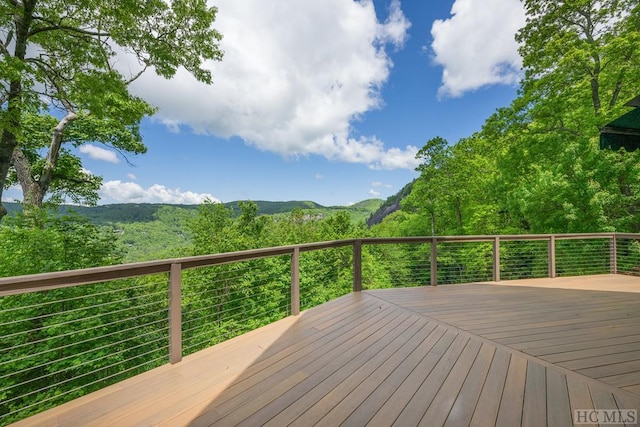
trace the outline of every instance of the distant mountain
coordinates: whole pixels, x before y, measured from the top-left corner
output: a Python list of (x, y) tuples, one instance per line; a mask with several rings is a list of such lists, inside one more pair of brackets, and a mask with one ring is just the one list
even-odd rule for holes
[(394, 195), (389, 197), (378, 209), (373, 212), (367, 220), (366, 223), (368, 227), (381, 223), (384, 218), (392, 213), (401, 209), (401, 201), (410, 194), (414, 181), (412, 181), (404, 187), (397, 193)]
[[(186, 205), (146, 203), (124, 203), (118, 204), (99, 205), (94, 207), (63, 205), (59, 207), (59, 212), (63, 215), (73, 211), (89, 219), (95, 224), (149, 222), (156, 220), (156, 213), (163, 207), (168, 206), (193, 211), (197, 209), (199, 205)], [(296, 209), (322, 216), (329, 215), (333, 212), (346, 210), (350, 212), (355, 221), (364, 220), (382, 204), (382, 199), (368, 199), (350, 206), (338, 206), (326, 207), (311, 201), (253, 201), (258, 207), (258, 215), (266, 215), (285, 214)], [(19, 203), (2, 203), (9, 213), (22, 211)], [(239, 201), (224, 203), (237, 216), (240, 212)]]
[[(323, 209), (325, 207), (314, 202), (310, 201), (253, 201), (258, 207), (258, 214), (263, 215), (270, 215), (290, 212), (296, 209), (308, 210), (309, 209)], [(239, 205), (243, 201), (233, 201), (233, 202), (224, 203), (226, 207), (231, 208), (235, 215), (239, 215), (241, 211)]]

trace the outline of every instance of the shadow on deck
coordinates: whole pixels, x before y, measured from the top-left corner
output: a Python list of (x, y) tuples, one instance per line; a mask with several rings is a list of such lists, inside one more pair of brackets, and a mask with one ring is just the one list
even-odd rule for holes
[(364, 291), (353, 293), (190, 356), (178, 364), (164, 366), (27, 419), (16, 425), (65, 425), (191, 425), (276, 425), (429, 425), (548, 425), (571, 426), (574, 410), (605, 409), (638, 410), (640, 403), (640, 278), (607, 275), (576, 278), (461, 285)]

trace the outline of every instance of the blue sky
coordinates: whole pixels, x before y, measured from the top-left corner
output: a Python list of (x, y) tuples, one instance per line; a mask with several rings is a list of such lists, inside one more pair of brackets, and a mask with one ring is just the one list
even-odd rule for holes
[[(182, 71), (168, 82), (149, 72), (131, 86), (131, 91), (160, 108), (156, 116), (143, 120), (142, 131), (148, 153), (126, 159), (108, 148), (94, 143), (77, 151), (86, 169), (104, 178), (100, 204), (133, 202), (200, 203), (206, 198), (226, 202), (236, 200), (311, 200), (326, 206), (346, 205), (370, 198), (388, 198), (415, 177), (415, 153), (427, 140), (440, 135), (452, 143), (475, 132), (495, 109), (509, 104), (516, 94), (520, 63), (513, 34), (525, 22), (520, 0), (436, 0), (432, 1), (354, 0), (213, 0), (219, 11), (215, 26), (223, 33), (224, 61), (207, 65), (213, 72), (214, 84), (207, 88)], [(125, 73), (135, 71), (135, 62), (123, 54), (116, 65)], [(18, 188), (6, 190), (5, 199), (21, 199)]]

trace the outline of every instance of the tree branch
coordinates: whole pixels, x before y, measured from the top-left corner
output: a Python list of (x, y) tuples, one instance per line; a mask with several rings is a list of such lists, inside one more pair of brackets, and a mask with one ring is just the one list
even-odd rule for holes
[(149, 65), (146, 61), (144, 64), (144, 66), (139, 72), (134, 75), (128, 80), (125, 83), (127, 86), (136, 80), (148, 69)]
[(87, 30), (75, 27), (60, 24), (56, 24), (39, 17), (34, 17), (34, 21), (35, 20), (41, 21), (49, 24), (48, 26), (37, 28), (29, 32), (29, 37), (44, 32), (52, 31), (63, 30), (74, 33), (95, 37), (110, 37), (110, 33), (95, 31)]
[(8, 47), (11, 42), (13, 38), (14, 33), (12, 29), (8, 31), (6, 40), (4, 42), (0, 43), (0, 47), (2, 52), (5, 56), (9, 56), (11, 55), (8, 49)]
[(61, 100), (67, 109), (67, 113), (53, 130), (51, 143), (45, 164), (39, 182), (43, 195), (47, 191), (53, 178), (55, 168), (59, 155), (65, 128), (73, 121), (77, 119), (77, 116), (68, 102), (64, 100)]
[[(625, 69), (626, 68), (622, 67), (618, 76), (615, 86), (615, 88), (612, 94), (609, 105), (610, 107), (614, 107), (618, 100), (618, 98), (623, 86), (623, 81), (625, 74)], [(628, 63), (632, 57), (632, 53), (630, 50), (625, 57), (623, 62)]]
[(75, 177), (67, 176), (65, 175), (55, 174), (55, 178), (58, 180), (70, 182), (76, 184), (91, 184), (95, 182), (90, 179), (82, 179)]

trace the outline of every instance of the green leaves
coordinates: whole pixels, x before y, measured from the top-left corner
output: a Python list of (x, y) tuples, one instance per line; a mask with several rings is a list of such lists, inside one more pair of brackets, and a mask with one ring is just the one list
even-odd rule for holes
[[(222, 60), (222, 53), (218, 44), (222, 36), (212, 27), (218, 10), (208, 6), (206, 0), (175, 0), (169, 3), (162, 0), (125, 0), (113, 3), (90, 0), (41, 0), (26, 3), (22, 8), (7, 2), (0, 4), (0, 43), (3, 59), (0, 63), (0, 120), (3, 130), (0, 141), (0, 197), (12, 164), (11, 153), (17, 145), (25, 152), (42, 154), (49, 162), (43, 176), (30, 173), (39, 166), (24, 161), (14, 164), (21, 169), (13, 177), (19, 176), (26, 202), (41, 205), (46, 194), (55, 186), (63, 187), (56, 179), (70, 174), (54, 172), (62, 144), (104, 143), (124, 153), (142, 153), (146, 152), (139, 129), (141, 119), (156, 112), (150, 104), (128, 93), (128, 84), (149, 69), (164, 77), (171, 78), (181, 66), (202, 82), (211, 83), (212, 76), (205, 62)], [(85, 196), (73, 200), (96, 200), (97, 194), (84, 187)], [(130, 67), (118, 66), (123, 60), (123, 55), (129, 55)], [(80, 168), (73, 175), (81, 175)], [(52, 117), (59, 119), (54, 124)]]
[(509, 107), (500, 109), (487, 119), (481, 131), (450, 146), (441, 137), (429, 140), (417, 155), (424, 163), (417, 168), (421, 173), (410, 194), (403, 203), (403, 212), (386, 221), (397, 221), (396, 227), (385, 226), (403, 234), (481, 234), (534, 232), (541, 233), (558, 232), (637, 231), (640, 227), (638, 153), (599, 151), (598, 146), (599, 129), (629, 109), (621, 104), (636, 96), (640, 83), (640, 6), (637, 1), (620, 0), (589, 1), (526, 0), (527, 24), (517, 35), (526, 73), (517, 98)]

